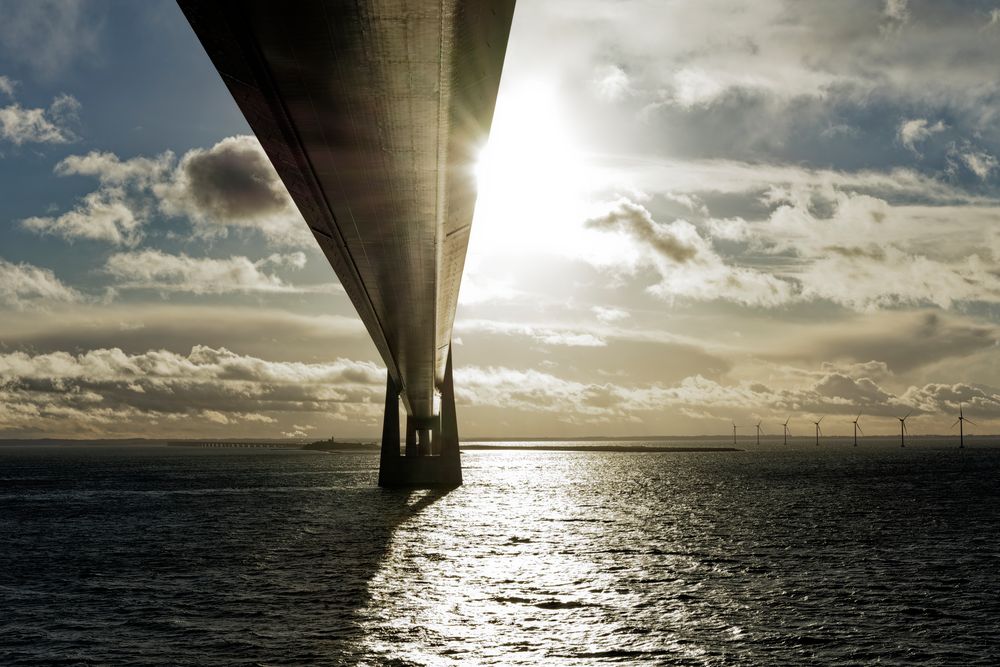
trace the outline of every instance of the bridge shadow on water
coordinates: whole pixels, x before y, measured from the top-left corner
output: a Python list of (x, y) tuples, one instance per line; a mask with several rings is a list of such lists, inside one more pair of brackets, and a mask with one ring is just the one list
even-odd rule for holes
[(228, 665), (355, 664), (364, 660), (367, 627), (379, 611), (371, 609), (369, 585), (385, 562), (398, 529), (449, 493), (375, 488), (369, 460), (359, 461), (360, 470), (345, 471), (303, 466), (310, 460), (291, 456), (285, 468), (277, 457), (207, 456), (88, 452), (78, 455), (9, 457), (11, 476), (25, 479), (17, 489), (0, 495), (0, 592), (6, 601), (0, 619), (0, 652), (10, 664), (121, 664)]
[[(323, 513), (319, 507), (303, 508), (304, 515), (299, 519), (290, 519), (268, 542), (278, 550), (271, 555), (262, 577), (246, 583), (251, 594), (247, 608), (233, 611), (235, 617), (268, 610), (247, 625), (232, 628), (216, 639), (231, 645), (227, 653), (267, 664), (332, 664), (365, 659), (372, 618), (378, 619), (379, 611), (371, 608), (372, 599), (370, 583), (387, 561), (398, 529), (447, 495), (450, 491), (369, 488), (350, 489)], [(398, 584), (401, 589), (414, 584), (402, 579)], [(224, 610), (220, 619), (225, 626), (227, 620)], [(236, 643), (242, 649), (229, 653)], [(420, 572), (412, 572), (415, 580)]]
[[(348, 490), (324, 515), (317, 514), (317, 507), (309, 508), (302, 520), (291, 520), (275, 538), (286, 541), (281, 550), (280, 560), (253, 589), (270, 599), (251, 603), (251, 607), (269, 609), (274, 613), (261, 617), (250, 637), (244, 636), (239, 643), (246, 641), (244, 657), (267, 663), (329, 664), (343, 661), (362, 660), (369, 656), (366, 646), (373, 619), (378, 619), (379, 610), (371, 608), (372, 600), (370, 585), (390, 555), (399, 529), (446, 496), (451, 490), (423, 490), (366, 488)], [(413, 581), (399, 580), (400, 589), (413, 585)], [(304, 532), (297, 532), (300, 521), (304, 522)], [(416, 580), (421, 573), (406, 571)]]

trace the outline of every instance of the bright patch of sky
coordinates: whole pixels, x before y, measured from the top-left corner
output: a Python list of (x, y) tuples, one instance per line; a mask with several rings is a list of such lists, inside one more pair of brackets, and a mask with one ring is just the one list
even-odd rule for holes
[[(478, 168), (481, 189), (456, 324), (456, 380), (462, 433), (469, 436), (726, 433), (730, 421), (830, 418), (869, 415), (865, 433), (893, 432), (895, 415), (912, 409), (915, 432), (947, 432), (960, 403), (982, 431), (1000, 429), (1000, 108), (998, 7), (984, 2), (804, 2), (521, 0), (516, 11), (492, 135)], [(171, 1), (0, 2), (0, 349), (0, 436), (129, 435), (374, 435), (379, 431), (382, 364), (329, 267), (185, 20)]]

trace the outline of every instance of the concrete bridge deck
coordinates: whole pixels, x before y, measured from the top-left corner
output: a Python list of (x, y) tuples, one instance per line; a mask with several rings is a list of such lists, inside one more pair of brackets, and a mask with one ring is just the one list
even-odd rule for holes
[[(264, 0), (179, 0), (180, 6), (275, 167), (358, 312), (388, 369), (381, 484), (461, 483), (458, 437), (451, 380), (451, 339), (458, 294), (476, 200), (475, 161), (489, 134), (514, 6), (514, 0), (298, 0), (291, 4)], [(406, 452), (399, 451), (397, 399), (407, 411)]]

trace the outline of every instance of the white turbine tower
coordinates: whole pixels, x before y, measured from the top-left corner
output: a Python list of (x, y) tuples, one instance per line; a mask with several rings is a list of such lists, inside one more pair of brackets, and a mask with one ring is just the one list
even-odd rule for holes
[(903, 417), (897, 417), (900, 423), (901, 431), (900, 430), (901, 442), (901, 448), (905, 446), (905, 437), (907, 433), (906, 424), (906, 420), (912, 413), (912, 409)]
[(756, 430), (756, 445), (759, 446), (760, 444), (760, 436), (762, 432), (761, 426), (761, 422), (759, 419), (755, 426)]
[(825, 416), (821, 416), (819, 420), (813, 422), (815, 427), (815, 445), (818, 446), (819, 444), (819, 439), (822, 433), (821, 431), (820, 424)]
[(952, 426), (953, 429), (955, 425), (959, 425), (960, 429), (960, 444), (959, 448), (964, 448), (964, 423), (968, 422), (973, 425), (975, 425), (975, 423), (968, 419), (964, 417), (962, 404), (960, 404), (960, 416)]
[(857, 439), (859, 431), (863, 435), (864, 435), (862, 430), (859, 424), (861, 414), (860, 411), (857, 417), (853, 422), (854, 428), (854, 440), (853, 444), (856, 448), (858, 445), (858, 439)]
[(790, 420), (789, 416), (783, 424), (783, 429), (784, 445), (788, 446), (787, 445), (787, 440), (790, 433), (788, 426)]

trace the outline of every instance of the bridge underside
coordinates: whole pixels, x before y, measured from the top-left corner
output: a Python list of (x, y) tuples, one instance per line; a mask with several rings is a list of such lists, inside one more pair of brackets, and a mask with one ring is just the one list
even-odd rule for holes
[[(461, 482), (450, 365), (452, 328), (476, 198), (474, 162), (488, 138), (515, 0), (297, 0), (292, 4), (263, 0), (177, 0), (270, 159), (362, 319), (388, 369), (382, 484), (425, 484), (440, 478)], [(407, 411), (407, 446), (401, 456), (391, 428), (399, 400)]]

